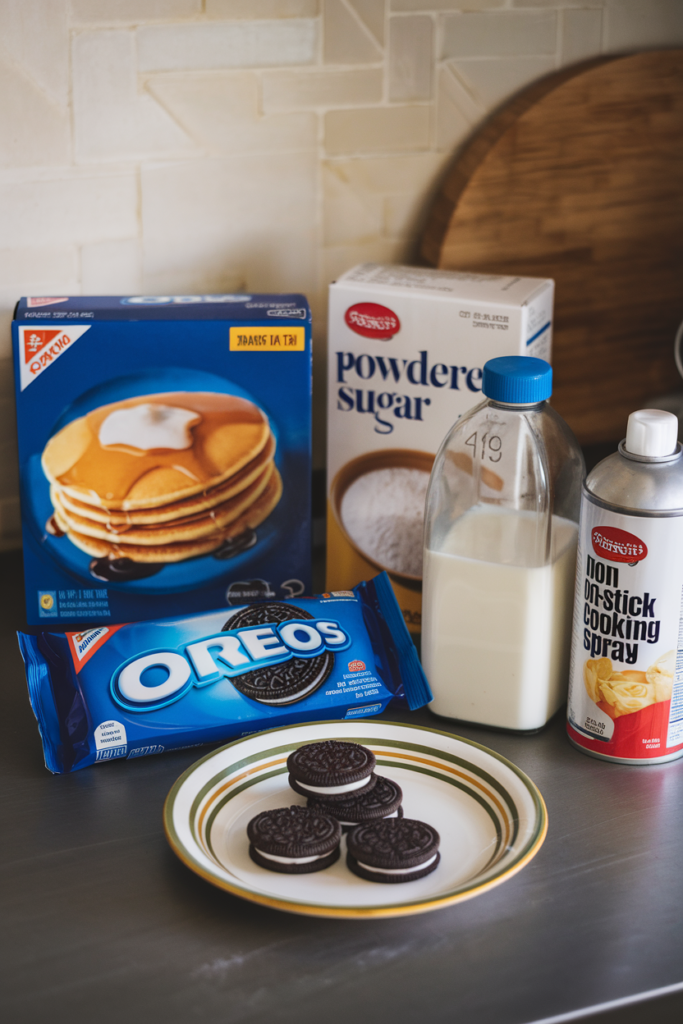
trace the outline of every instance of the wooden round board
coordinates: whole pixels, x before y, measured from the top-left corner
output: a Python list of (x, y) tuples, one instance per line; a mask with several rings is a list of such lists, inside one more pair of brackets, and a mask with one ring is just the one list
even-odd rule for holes
[[(244, 737), (204, 757), (182, 775), (169, 793), (164, 810), (165, 831), (172, 848), (185, 864), (212, 884), (244, 899), (294, 913), (321, 917), (368, 918), (402, 916), (434, 910), (478, 895), (512, 877), (534, 857), (544, 841), (547, 828), (546, 808), (538, 790), (527, 776), (503, 757), (480, 745), (442, 731), (377, 720), (298, 724)], [(370, 747), (377, 759), (377, 771), (402, 786), (404, 816), (424, 820), (439, 831), (441, 860), (435, 872), (404, 884), (381, 885), (359, 878), (346, 867), (346, 837), (342, 838), (342, 857), (329, 868), (311, 874), (285, 874), (262, 869), (249, 858), (246, 828), (249, 820), (264, 810), (307, 803), (288, 786), (287, 756), (300, 745), (330, 739), (357, 742)]]
[(681, 387), (673, 356), (674, 336), (683, 315), (683, 50), (673, 49), (597, 60), (569, 68), (534, 83), (490, 118), (448, 169), (425, 224), (420, 255), (429, 264), (441, 268), (555, 278), (556, 285), (553, 360), (555, 371), (554, 406), (585, 444), (622, 439), (628, 414), (655, 396)]

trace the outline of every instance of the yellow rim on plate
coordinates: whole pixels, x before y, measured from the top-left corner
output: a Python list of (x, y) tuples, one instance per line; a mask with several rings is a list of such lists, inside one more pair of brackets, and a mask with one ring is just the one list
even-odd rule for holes
[[(507, 880), (523, 868), (539, 851), (547, 831), (547, 812), (542, 796), (533, 782), (511, 762), (480, 744), (446, 732), (421, 726), (370, 719), (362, 721), (337, 721), (290, 725), (241, 738), (206, 755), (183, 773), (169, 792), (164, 808), (164, 827), (169, 844), (183, 863), (210, 883), (240, 897), (259, 904), (303, 915), (340, 918), (382, 918), (422, 913), (472, 898)], [(485, 866), (463, 884), (429, 897), (411, 900), (399, 885), (395, 902), (372, 905), (344, 905), (288, 898), (267, 893), (229, 876), (229, 867), (219, 860), (212, 846), (212, 826), (218, 814), (233, 798), (264, 781), (286, 773), (286, 758), (297, 746), (327, 738), (361, 743), (374, 751), (379, 767), (402, 768), (433, 777), (463, 792), (486, 812), (496, 837), (493, 850)], [(181, 812), (178, 805), (181, 801), (190, 806)]]

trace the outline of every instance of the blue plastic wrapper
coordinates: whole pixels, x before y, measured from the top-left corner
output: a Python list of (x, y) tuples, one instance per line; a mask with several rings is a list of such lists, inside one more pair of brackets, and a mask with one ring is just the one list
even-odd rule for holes
[(53, 773), (66, 773), (114, 758), (131, 758), (232, 738), (286, 724), (377, 715), (396, 697), (404, 697), (413, 710), (431, 701), (431, 693), (385, 572), (349, 591), (277, 602), (261, 601), (190, 617), (95, 628), (72, 633), (17, 634), (25, 664), (30, 699), (41, 733), (46, 765)]

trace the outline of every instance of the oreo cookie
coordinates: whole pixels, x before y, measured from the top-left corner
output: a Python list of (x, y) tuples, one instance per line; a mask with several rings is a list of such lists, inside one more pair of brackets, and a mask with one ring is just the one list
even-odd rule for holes
[[(329, 676), (334, 666), (334, 654), (328, 651), (310, 658), (293, 657), (279, 665), (269, 666), (241, 674), (231, 680), (235, 688), (245, 696), (260, 703), (275, 707), (288, 705), (307, 697), (318, 689)], [(222, 632), (248, 626), (267, 625), (294, 620), (314, 619), (311, 614), (295, 606), (280, 602), (269, 602), (249, 606), (237, 612), (223, 624)]]
[(316, 797), (326, 801), (342, 801), (372, 790), (376, 784), (377, 778), (373, 773), (376, 763), (374, 754), (367, 748), (355, 743), (328, 740), (303, 746), (294, 751), (288, 758), (289, 784), (294, 791), (306, 797)]
[(361, 823), (368, 823), (386, 819), (403, 818), (402, 799), (402, 791), (399, 785), (392, 780), (376, 775), (376, 781), (370, 792), (364, 792), (350, 800), (325, 801), (324, 798), (310, 797), (308, 801), (309, 807), (334, 817), (339, 821), (344, 832)]
[(438, 849), (440, 841), (439, 833), (428, 824), (414, 819), (385, 819), (378, 822), (358, 825), (349, 832), (347, 840), (347, 866), (357, 876), (370, 881), (385, 883), (404, 883), (424, 877), (436, 869), (440, 860)]
[(256, 864), (271, 871), (292, 874), (310, 873), (325, 869), (337, 861), (340, 854), (341, 827), (335, 819), (314, 809), (296, 805), (263, 812), (252, 819), (247, 826), (247, 834), (250, 841), (249, 855)]

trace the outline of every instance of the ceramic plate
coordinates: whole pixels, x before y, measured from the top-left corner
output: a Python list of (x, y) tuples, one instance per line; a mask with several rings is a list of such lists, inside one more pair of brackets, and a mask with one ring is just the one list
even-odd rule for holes
[[(180, 777), (167, 797), (164, 812), (166, 834), (174, 851), (187, 866), (211, 883), (245, 899), (295, 913), (327, 917), (363, 918), (400, 916), (429, 911), (475, 896), (510, 878), (530, 861), (542, 845), (547, 829), (546, 808), (538, 789), (524, 773), (498, 754), (475, 743), (441, 731), (378, 720), (294, 725), (244, 737), (202, 758)], [(260, 868), (249, 859), (246, 828), (250, 819), (264, 810), (306, 802), (288, 787), (286, 757), (300, 745), (327, 739), (359, 742), (375, 752), (378, 772), (397, 781), (403, 789), (404, 816), (420, 819), (434, 826), (441, 834), (441, 863), (431, 875), (408, 883), (383, 885), (358, 878), (345, 865), (345, 838), (339, 862), (322, 872), (299, 875), (280, 874)]]

